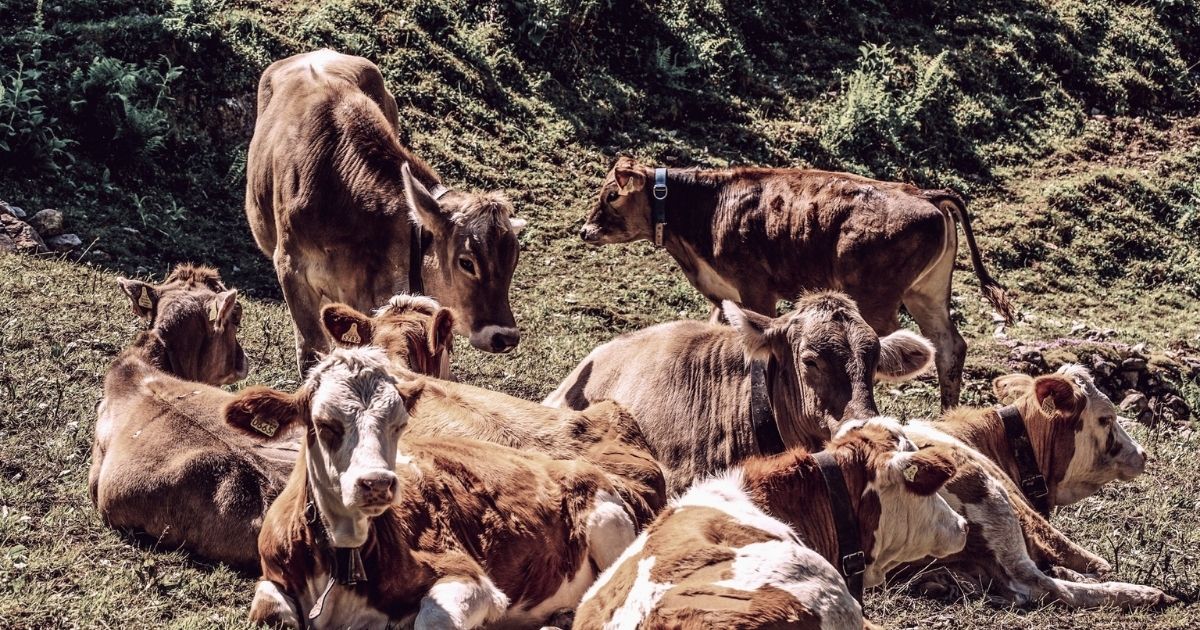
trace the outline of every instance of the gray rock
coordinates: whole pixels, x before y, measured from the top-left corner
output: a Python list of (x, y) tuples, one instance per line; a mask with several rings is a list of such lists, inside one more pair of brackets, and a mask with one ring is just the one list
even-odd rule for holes
[(1147, 365), (1146, 359), (1138, 357), (1130, 357), (1125, 359), (1121, 363), (1121, 367), (1122, 371), (1140, 371), (1145, 369)]
[(35, 214), (27, 222), (36, 229), (43, 238), (47, 238), (57, 236), (63, 233), (64, 219), (62, 212), (55, 209), (43, 209)]
[(22, 220), (27, 216), (25, 211), (19, 207), (13, 206), (4, 201), (0, 201), (0, 214), (8, 214)]
[(80, 237), (75, 234), (63, 234), (52, 237), (46, 240), (46, 244), (52, 251), (59, 252), (66, 252), (79, 248), (82, 244)]
[(0, 232), (0, 253), (17, 253), (18, 251), (16, 244), (6, 233)]
[(1127, 387), (1136, 388), (1139, 382), (1140, 372), (1135, 370), (1123, 370), (1121, 373), (1122, 380)]
[(18, 251), (22, 253), (31, 254), (43, 253), (47, 251), (45, 243), (34, 228), (10, 214), (0, 214), (0, 223), (3, 227), (3, 231), (15, 244)]
[(1136, 391), (1132, 391), (1120, 402), (1119, 407), (1122, 411), (1137, 414), (1149, 407), (1149, 401), (1145, 395)]
[(1135, 345), (1130, 348), (1130, 352), (1135, 355), (1144, 356), (1146, 352), (1147, 344), (1143, 342)]

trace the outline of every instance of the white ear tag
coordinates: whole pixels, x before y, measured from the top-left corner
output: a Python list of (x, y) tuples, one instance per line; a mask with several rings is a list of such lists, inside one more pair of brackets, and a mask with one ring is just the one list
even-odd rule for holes
[(904, 478), (910, 483), (914, 481), (917, 475), (918, 471), (918, 466), (909, 464), (903, 471)]
[(268, 437), (273, 437), (279, 428), (278, 422), (273, 419), (256, 416), (250, 422), (251, 427), (257, 431)]
[(354, 344), (358, 344), (362, 342), (362, 340), (358, 332), (357, 323), (351, 323), (350, 328), (341, 336), (340, 340), (345, 343)]
[(209, 311), (208, 316), (210, 322), (217, 322), (219, 317), (219, 311), (218, 302), (219, 301), (215, 300), (211, 303)]
[(146, 309), (150, 309), (153, 308), (153, 303), (149, 295), (148, 287), (142, 286), (140, 296), (137, 301), (138, 305)]

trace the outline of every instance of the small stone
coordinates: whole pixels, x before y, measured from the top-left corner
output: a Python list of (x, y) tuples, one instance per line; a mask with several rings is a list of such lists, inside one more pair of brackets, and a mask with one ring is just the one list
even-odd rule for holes
[(1130, 348), (1130, 353), (1134, 355), (1143, 356), (1147, 353), (1146, 352), (1147, 344), (1143, 342), (1135, 345)]
[(63, 233), (64, 218), (61, 211), (54, 209), (44, 209), (33, 215), (28, 221), (31, 226), (38, 231), (43, 238), (47, 238), (57, 236)]
[(7, 204), (6, 202), (0, 201), (0, 214), (8, 214), (19, 219), (24, 219), (28, 214), (21, 208)]
[(1093, 372), (1101, 376), (1106, 377), (1111, 376), (1116, 371), (1117, 367), (1114, 363), (1106, 360), (1101, 355), (1095, 355), (1093, 365)]
[(1135, 370), (1123, 370), (1121, 373), (1121, 377), (1126, 386), (1132, 388), (1136, 388), (1139, 382), (1140, 372)]
[(1073, 335), (1077, 335), (1083, 332), (1088, 328), (1086, 324), (1078, 323), (1071, 327), (1069, 334)]
[(1154, 424), (1154, 412), (1149, 409), (1147, 409), (1137, 414), (1136, 419), (1139, 423), (1144, 425), (1151, 426)]
[(109, 262), (112, 260), (112, 256), (106, 252), (102, 250), (92, 250), (88, 255), (91, 260), (98, 262)]
[(1119, 407), (1122, 411), (1136, 414), (1148, 408), (1149, 402), (1145, 395), (1136, 391), (1132, 391), (1120, 402)]
[(19, 252), (29, 254), (43, 253), (47, 251), (45, 243), (34, 228), (12, 215), (0, 214), (0, 224), (7, 235), (15, 244)]
[(1044, 358), (1041, 351), (1036, 348), (1028, 347), (1017, 348), (1017, 351), (1020, 359), (1028, 363), (1035, 365), (1042, 365), (1044, 362)]
[(18, 249), (16, 243), (6, 233), (0, 232), (0, 253), (17, 253)]
[(1147, 365), (1146, 359), (1138, 357), (1130, 357), (1125, 359), (1121, 363), (1121, 367), (1122, 371), (1140, 371), (1145, 369)]
[(75, 234), (63, 234), (46, 239), (46, 244), (52, 251), (59, 252), (67, 252), (79, 248), (82, 244), (80, 237)]

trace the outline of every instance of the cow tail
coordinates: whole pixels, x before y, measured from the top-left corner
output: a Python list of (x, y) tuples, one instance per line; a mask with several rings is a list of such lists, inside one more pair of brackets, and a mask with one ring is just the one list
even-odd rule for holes
[(973, 267), (979, 280), (983, 295), (1002, 317), (1006, 323), (1011, 325), (1016, 320), (1016, 308), (1007, 296), (1006, 289), (990, 275), (985, 266), (972, 230), (965, 202), (960, 195), (950, 190), (924, 191), (926, 199), (948, 212), (963, 229)]

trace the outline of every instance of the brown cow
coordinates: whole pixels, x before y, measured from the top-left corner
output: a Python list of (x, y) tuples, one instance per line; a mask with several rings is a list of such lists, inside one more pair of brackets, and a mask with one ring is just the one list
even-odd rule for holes
[(315, 352), (328, 349), (317, 314), (323, 302), (343, 302), (367, 312), (401, 291), (429, 292), (457, 314), (457, 333), (469, 336), (473, 346), (489, 352), (507, 352), (517, 345), (519, 337), (507, 296), (518, 257), (517, 235), (524, 225), (501, 194), (446, 190), (437, 174), (397, 142), (398, 110), (377, 67), (366, 59), (321, 50), (276, 61), (263, 72), (258, 91), (258, 116), (247, 159), (246, 212), (259, 248), (272, 259), (295, 326), (298, 361), (302, 373), (315, 359)]
[[(943, 409), (958, 403), (966, 345), (950, 317), (950, 298), (957, 243), (955, 220), (962, 224), (973, 264), (985, 296), (1007, 320), (1014, 315), (1003, 289), (984, 268), (961, 197), (949, 190), (922, 190), (907, 184), (877, 181), (850, 174), (808, 170), (751, 168), (720, 170), (667, 170), (665, 187), (655, 189), (656, 170), (622, 156), (608, 174), (580, 235), (584, 241), (598, 245), (656, 238), (656, 229), (664, 232), (660, 244), (673, 256), (694, 286), (718, 307), (722, 300), (732, 300), (758, 312), (773, 315), (778, 301), (812, 289), (842, 290), (857, 302), (863, 317), (878, 334), (885, 335), (899, 329), (898, 310), (903, 305), (934, 344)], [(661, 218), (655, 219), (656, 197), (660, 197)]]
[(226, 421), (244, 431), (277, 434), (292, 424), (307, 428), (299, 459), (284, 491), (269, 509), (259, 540), (263, 574), (252, 604), (250, 620), (297, 627), (382, 627), (393, 623), (424, 628), (472, 628), (491, 622), (538, 626), (573, 608), (586, 588), (637, 536), (631, 511), (601, 470), (583, 461), (559, 460), (482, 441), (449, 437), (400, 439), (409, 418), (407, 384), (396, 382), (381, 348), (335, 349), (313, 368), (301, 390), (292, 395), (263, 388), (247, 390), (227, 408)]
[[(573, 627), (580, 630), (654, 628), (863, 628), (862, 611), (833, 565), (840, 564), (839, 542), (830, 495), (816, 459), (799, 448), (778, 455), (748, 459), (743, 466), (695, 485), (669, 506), (592, 586), (579, 607)], [(887, 571), (899, 563), (931, 555), (944, 556), (961, 551), (966, 540), (966, 523), (936, 492), (956, 471), (945, 449), (914, 450), (893, 419), (850, 422), (828, 449), (844, 477), (859, 526), (859, 548), (866, 552), (865, 585), (879, 585)]]
[[(423, 376), (410, 370), (409, 364), (431, 363), (427, 348), (444, 348), (445, 331), (452, 326), (452, 315), (429, 297), (399, 295), (369, 317), (343, 304), (327, 305), (323, 310), (323, 320), (331, 337), (342, 347), (381, 346), (392, 361), (392, 373), (410, 394), (408, 435), (432, 438), (440, 436), (469, 437), (524, 450), (535, 451), (555, 459), (583, 459), (603, 469), (624, 500), (633, 507), (638, 528), (648, 523), (667, 502), (664, 473), (652, 454), (632, 415), (615, 402), (601, 401), (577, 411), (551, 408), (502, 393), (460, 383)], [(412, 313), (421, 313), (432, 338), (427, 344), (417, 343), (422, 337)]]
[[(246, 375), (246, 358), (236, 338), (242, 312), (234, 290), (226, 290), (215, 270), (184, 265), (176, 268), (161, 286), (121, 278), (120, 285), (137, 315), (148, 320), (152, 326), (116, 359), (106, 375), (103, 400), (99, 403), (88, 492), (105, 522), (112, 527), (147, 534), (159, 547), (187, 549), (199, 558), (244, 567), (258, 564), (257, 537), (266, 508), (284, 486), (297, 457), (297, 446), (288, 442), (265, 443), (226, 426), (220, 414), (235, 396), (212, 385), (232, 383)], [(425, 340), (429, 318), (419, 312), (390, 313), (393, 330)], [(438, 348), (422, 350), (425, 358), (409, 367), (419, 370), (441, 364)]]
[[(1079, 574), (1105, 574), (1111, 569), (1106, 561), (1074, 544), (1036, 511), (1020, 490), (1022, 471), (998, 410), (959, 408), (946, 413), (939, 422), (914, 421), (905, 427), (906, 436), (920, 446), (936, 445), (956, 449), (960, 473), (947, 484), (942, 494), (972, 523), (966, 550), (936, 564), (943, 570), (921, 584), (929, 592), (953, 592), (964, 584), (1018, 604), (1058, 602), (1071, 607), (1139, 607), (1164, 605), (1174, 600), (1156, 588), (1116, 582), (1076, 583)], [(1119, 425), (1113, 404), (1095, 387), (1087, 370), (1070, 364), (1057, 373), (1036, 379), (1020, 373), (995, 379), (997, 397), (1012, 402), (1029, 437), (1038, 472), (1046, 481), (1048, 507), (1071, 503), (1091, 495), (1106, 482), (1140, 475), (1146, 464), (1146, 453)], [(1056, 579), (1038, 569), (1044, 567), (1069, 579)]]
[(800, 297), (794, 311), (774, 319), (725, 303), (724, 310), (733, 327), (697, 321), (673, 321), (621, 336), (593, 350), (545, 401), (546, 405), (579, 409), (597, 400), (610, 399), (626, 407), (636, 419), (656, 458), (667, 470), (670, 490), (678, 493), (703, 476), (715, 473), (765, 451), (757, 440), (750, 411), (751, 381), (746, 365), (752, 360), (769, 362), (767, 389), (783, 445), (820, 450), (842, 420), (877, 416), (873, 393), (874, 379), (905, 380), (920, 374), (931, 365), (933, 350), (924, 338), (902, 329), (880, 339), (858, 314), (853, 302), (842, 294), (823, 292)]

